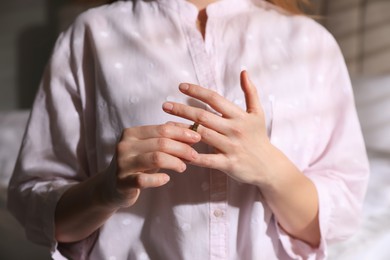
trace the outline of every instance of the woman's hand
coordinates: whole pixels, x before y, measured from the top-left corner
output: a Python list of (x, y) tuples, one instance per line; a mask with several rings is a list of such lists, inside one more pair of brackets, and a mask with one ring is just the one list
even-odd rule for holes
[[(200, 166), (217, 169), (224, 172), (238, 181), (258, 186), (281, 227), (293, 237), (300, 239), (315, 247), (319, 246), (320, 234), (318, 216), (318, 198), (315, 186), (305, 175), (301, 173), (289, 159), (279, 150), (271, 144), (267, 135), (264, 113), (259, 100), (255, 86), (249, 80), (246, 72), (241, 72), (241, 86), (245, 95), (246, 103), (246, 112), (216, 93), (201, 87), (189, 84), (181, 84), (180, 89), (184, 94), (204, 102), (222, 115), (217, 115), (206, 110), (172, 102), (164, 103), (163, 108), (166, 112), (199, 123), (198, 132), (202, 136), (202, 141), (214, 147), (216, 152), (212, 154), (200, 154), (191, 163)], [(179, 126), (188, 128), (188, 125), (176, 124)]]
[(201, 140), (200, 135), (192, 130), (179, 127), (171, 123), (162, 125), (134, 127), (125, 129), (122, 134), (121, 138), (116, 147), (116, 153), (109, 167), (106, 175), (109, 184), (106, 188), (106, 197), (104, 200), (116, 207), (128, 207), (134, 204), (138, 197), (141, 189), (161, 186), (165, 184), (169, 181), (169, 176), (165, 173), (160, 172), (160, 169), (167, 169), (179, 172), (184, 172), (186, 168), (186, 162), (190, 162), (196, 159), (199, 154), (190, 146)]
[(215, 148), (215, 154), (201, 154), (191, 163), (200, 166), (217, 169), (224, 172), (236, 180), (241, 182), (254, 184), (259, 186), (268, 182), (269, 174), (272, 170), (273, 161), (277, 160), (279, 152), (275, 147), (271, 145), (267, 133), (265, 122), (265, 116), (258, 97), (256, 88), (250, 81), (245, 71), (240, 74), (241, 80), (241, 87), (245, 94), (246, 106), (246, 112), (237, 106), (215, 92), (192, 84), (181, 84), (179, 87), (182, 93), (206, 103), (222, 115), (215, 114), (206, 110), (177, 103), (169, 102), (164, 103), (163, 108), (165, 112), (196, 122), (200, 124), (198, 131), (202, 137), (202, 141), (210, 145)]
[(107, 170), (95, 175), (90, 178), (71, 187), (63, 195), (57, 205), (55, 215), (55, 234), (58, 241), (65, 243), (79, 241), (89, 236), (107, 221), (106, 220), (120, 208), (132, 206), (137, 200), (142, 189), (162, 186), (169, 181), (169, 176), (158, 169), (167, 169), (179, 172), (183, 172), (186, 168), (185, 161), (193, 161), (198, 155), (191, 145), (200, 141), (200, 135), (189, 129), (179, 127), (171, 123), (162, 125), (134, 127), (125, 129), (116, 147), (116, 154)]

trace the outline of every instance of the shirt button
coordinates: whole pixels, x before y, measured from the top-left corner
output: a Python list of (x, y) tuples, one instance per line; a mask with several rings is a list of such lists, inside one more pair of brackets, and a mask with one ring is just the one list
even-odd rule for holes
[(214, 211), (214, 216), (217, 218), (223, 217), (224, 213), (222, 210), (218, 209)]

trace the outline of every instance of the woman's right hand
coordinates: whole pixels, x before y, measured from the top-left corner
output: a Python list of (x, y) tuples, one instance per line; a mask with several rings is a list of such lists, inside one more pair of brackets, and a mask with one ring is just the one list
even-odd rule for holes
[(140, 193), (141, 189), (157, 187), (164, 185), (169, 181), (169, 177), (166, 173), (160, 172), (160, 169), (167, 169), (182, 173), (186, 170), (186, 162), (189, 162), (197, 158), (198, 153), (190, 146), (200, 141), (200, 135), (192, 130), (180, 127), (173, 123), (167, 123), (162, 125), (144, 126), (129, 128), (124, 129), (120, 140), (116, 146), (116, 152), (110, 165), (105, 173), (106, 179), (103, 190), (105, 189), (104, 200), (114, 207), (119, 208), (132, 206), (136, 201)]

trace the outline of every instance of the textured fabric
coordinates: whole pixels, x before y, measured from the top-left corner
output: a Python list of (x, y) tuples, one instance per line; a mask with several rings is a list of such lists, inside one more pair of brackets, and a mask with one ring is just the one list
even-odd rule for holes
[[(30, 239), (51, 247), (55, 258), (61, 259), (60, 254), (77, 259), (325, 259), (327, 243), (345, 238), (356, 230), (368, 175), (368, 165), (348, 74), (342, 56), (336, 43), (329, 33), (308, 17), (290, 16), (264, 1), (225, 0), (214, 3), (207, 8), (208, 19), (205, 41), (196, 28), (197, 8), (184, 0), (162, 0), (158, 1), (133, 1), (119, 2), (91, 10), (80, 16), (71, 28), (60, 36), (37, 96), (9, 192), (9, 207), (23, 224)], [(178, 91), (178, 83), (183, 82), (195, 83), (216, 91), (244, 109), (245, 99), (240, 87), (239, 72), (245, 68), (258, 89), (266, 115), (269, 135), (272, 143), (284, 152), (295, 165), (314, 182), (318, 190), (320, 209), (321, 245), (314, 249), (302, 242), (290, 237), (281, 230), (257, 187), (238, 183), (220, 172), (189, 166), (185, 174), (170, 173), (171, 181), (163, 187), (144, 190), (136, 204), (113, 215), (100, 230), (84, 241), (67, 246), (57, 245), (54, 236), (54, 212), (57, 201), (67, 188), (105, 169), (111, 161), (117, 141), (123, 128), (179, 120), (161, 111), (161, 104), (168, 100), (192, 104), (190, 100)], [(200, 152), (208, 152), (210, 148), (200, 143), (196, 148)]]

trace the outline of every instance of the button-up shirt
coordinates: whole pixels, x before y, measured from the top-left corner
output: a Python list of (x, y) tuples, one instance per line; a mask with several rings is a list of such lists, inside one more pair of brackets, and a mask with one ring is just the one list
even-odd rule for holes
[[(24, 226), (28, 237), (32, 240), (51, 247), (55, 260), (64, 257), (115, 260), (138, 259), (325, 259), (328, 243), (345, 238), (356, 230), (368, 175), (368, 165), (362, 136), (354, 105), (352, 89), (343, 57), (334, 39), (324, 28), (308, 17), (292, 15), (262, 0), (224, 0), (208, 5), (207, 10), (208, 19), (204, 38), (196, 26), (198, 11), (195, 6), (183, 0), (120, 1), (93, 9), (81, 15), (70, 28), (59, 37), (35, 101), (9, 191), (9, 207)], [(177, 90), (180, 82), (188, 82), (197, 84), (215, 91), (245, 110), (245, 98), (240, 87), (239, 74), (242, 69), (247, 70), (258, 91), (264, 111), (270, 140), (279, 149), (315, 184), (319, 198), (319, 219), (321, 234), (321, 245), (316, 249), (284, 233), (257, 186), (240, 183), (215, 170), (190, 166), (184, 174), (167, 171), (171, 178), (170, 182), (162, 187), (143, 190), (135, 205), (118, 211), (96, 232), (88, 239), (68, 245), (58, 244), (54, 236), (54, 215), (56, 204), (66, 189), (104, 170), (110, 163), (123, 128), (160, 124), (170, 121), (185, 121), (164, 113), (161, 107), (165, 100), (197, 105), (212, 110), (207, 106), (193, 103)], [(201, 153), (211, 153), (212, 149), (203, 143), (194, 147)]]

